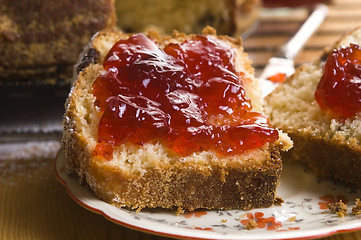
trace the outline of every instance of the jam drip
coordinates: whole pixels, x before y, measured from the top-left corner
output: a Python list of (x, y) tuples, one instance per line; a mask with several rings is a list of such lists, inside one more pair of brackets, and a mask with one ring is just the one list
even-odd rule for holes
[(320, 108), (333, 118), (341, 120), (348, 118), (354, 117), (357, 113), (361, 111), (361, 47), (355, 44), (351, 44), (349, 47), (338, 49), (329, 54), (325, 66), (324, 73), (319, 83), (315, 92), (315, 98)]
[(93, 93), (96, 97), (96, 105), (100, 107), (102, 114), (98, 131), (98, 143), (94, 154), (103, 156), (107, 159), (111, 159), (114, 146), (127, 142), (139, 145), (149, 142), (160, 141), (175, 152), (183, 156), (206, 150), (213, 150), (222, 155), (242, 153), (247, 150), (262, 146), (266, 143), (275, 141), (278, 137), (278, 131), (270, 128), (267, 117), (259, 113), (251, 111), (251, 104), (240, 82), (247, 77), (242, 73), (237, 73), (234, 65), (235, 59), (233, 50), (227, 45), (213, 37), (197, 36), (180, 44), (171, 43), (162, 50), (152, 41), (142, 34), (134, 34), (129, 39), (118, 41), (112, 48), (106, 57), (103, 63), (106, 72), (98, 77), (93, 85)]

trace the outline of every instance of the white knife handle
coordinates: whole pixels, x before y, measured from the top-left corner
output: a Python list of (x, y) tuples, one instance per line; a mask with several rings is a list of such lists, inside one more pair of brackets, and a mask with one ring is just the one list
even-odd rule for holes
[(312, 13), (297, 32), (291, 40), (280, 49), (280, 54), (284, 57), (288, 58), (289, 59), (293, 59), (297, 54), (302, 47), (309, 38), (315, 31), (323, 21), (325, 18), (328, 12), (328, 7), (324, 4), (317, 4), (314, 9)]

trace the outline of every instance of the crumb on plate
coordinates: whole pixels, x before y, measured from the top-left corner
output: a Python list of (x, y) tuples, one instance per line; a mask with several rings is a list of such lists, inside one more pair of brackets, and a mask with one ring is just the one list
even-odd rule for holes
[(337, 214), (339, 217), (343, 217), (347, 216), (347, 204), (343, 203), (341, 199), (339, 202), (331, 203), (330, 202), (327, 206), (331, 213)]
[(250, 219), (245, 226), (245, 227), (247, 230), (251, 230), (257, 227), (257, 224), (255, 220), (254, 219)]
[(352, 214), (356, 215), (360, 215), (361, 213), (361, 203), (360, 198), (356, 198), (356, 202), (355, 200), (356, 206), (355, 205), (352, 209)]

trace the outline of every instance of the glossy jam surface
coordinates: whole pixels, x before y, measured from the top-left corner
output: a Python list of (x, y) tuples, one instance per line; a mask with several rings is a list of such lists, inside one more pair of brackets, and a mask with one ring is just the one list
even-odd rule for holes
[(102, 114), (98, 131), (98, 144), (94, 153), (110, 160), (114, 146), (129, 142), (139, 145), (149, 142), (159, 141), (175, 152), (183, 156), (206, 150), (212, 150), (223, 155), (241, 153), (247, 150), (262, 146), (266, 143), (275, 141), (278, 137), (278, 131), (270, 128), (267, 117), (257, 112), (253, 112), (250, 100), (246, 97), (244, 89), (239, 83), (246, 79), (243, 73), (236, 73), (234, 54), (233, 50), (226, 44), (212, 37), (198, 36), (181, 44), (170, 44), (161, 50), (155, 43), (142, 34), (136, 34), (125, 40), (121, 40), (115, 44), (106, 57), (103, 63), (106, 72), (97, 78), (93, 85), (93, 93), (96, 97), (96, 105), (100, 107)]
[(361, 111), (361, 47), (352, 43), (349, 47), (338, 49), (329, 54), (325, 66), (324, 73), (319, 83), (315, 92), (315, 98), (320, 108), (332, 117), (341, 120), (354, 117), (357, 113)]

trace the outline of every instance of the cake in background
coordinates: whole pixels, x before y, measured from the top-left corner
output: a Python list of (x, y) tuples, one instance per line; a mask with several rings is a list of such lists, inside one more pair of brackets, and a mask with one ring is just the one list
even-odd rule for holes
[(156, 28), (159, 32), (170, 33), (175, 29), (187, 33), (201, 33), (202, 29), (208, 25), (216, 29), (218, 34), (239, 35), (249, 28), (257, 20), (259, 9), (261, 4), (260, 0), (169, 0), (165, 1), (161, 0), (148, 1), (150, 0), (122, 1), (118, 0), (116, 3), (116, 11), (118, 19), (118, 25), (124, 32), (141, 32), (149, 28)]
[(117, 22), (120, 29), (126, 32), (141, 32), (150, 27), (155, 29), (159, 32), (170, 33), (175, 29), (187, 33), (200, 33), (203, 28), (208, 25), (214, 27), (219, 34), (238, 35), (248, 29), (257, 19), (261, 0), (170, 0), (166, 1), (158, 0), (151, 1), (145, 0), (130, 1), (126, 0), (69, 0), (51, 1), (29, 0), (20, 1), (2, 0), (0, 6), (0, 84), (4, 86), (28, 86), (68, 84), (73, 77), (73, 67), (80, 53), (91, 37), (97, 32), (105, 28), (114, 27), (118, 18)]
[(303, 6), (312, 5), (319, 3), (323, 3), (327, 4), (332, 0), (296, 0), (292, 1), (286, 0), (263, 0), (263, 6), (269, 8), (288, 7), (299, 7)]
[(63, 0), (53, 1), (31, 0), (14, 1), (10, 0), (1, 0), (0, 7), (0, 53), (1, 57), (0, 66), (0, 84), (27, 85), (42, 84), (51, 85), (57, 83), (63, 84), (69, 82), (72, 77), (74, 64), (77, 60), (80, 53), (94, 33), (106, 27), (110, 27), (115, 25), (116, 20), (113, 0)]

